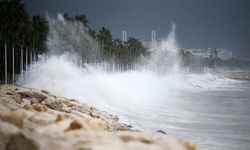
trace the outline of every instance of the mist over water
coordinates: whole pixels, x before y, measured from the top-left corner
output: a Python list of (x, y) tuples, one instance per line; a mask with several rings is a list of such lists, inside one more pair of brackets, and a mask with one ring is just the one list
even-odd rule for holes
[(49, 27), (49, 32), (47, 40), (47, 44), (49, 51), (50, 55), (62, 55), (66, 53), (68, 53), (72, 56), (76, 55), (77, 56), (86, 56), (83, 58), (78, 57), (79, 61), (82, 58), (84, 62), (86, 59), (91, 60), (96, 60), (99, 55), (99, 46), (96, 40), (95, 40), (90, 36), (89, 35), (88, 31), (89, 29), (83, 25), (83, 23), (75, 21), (66, 21), (62, 15), (60, 14), (59, 13), (56, 19), (48, 17)]
[[(66, 21), (60, 14), (57, 18), (49, 18), (49, 27), (48, 46), (49, 52), (47, 56), (41, 56), (40, 61), (30, 66), (29, 70), (25, 72), (23, 77), (18, 81), (22, 85), (47, 90), (54, 94), (71, 98), (75, 98), (79, 100), (111, 112), (119, 116), (122, 120), (131, 124), (136, 128), (147, 131), (154, 132), (159, 129), (165, 130), (170, 136), (174, 136), (192, 139), (203, 147), (210, 149), (217, 147), (221, 149), (235, 149), (240, 144), (246, 147), (248, 144), (239, 140), (240, 134), (244, 135), (241, 139), (246, 141), (250, 141), (250, 137), (243, 131), (236, 133), (230, 131), (235, 128), (234, 119), (241, 125), (242, 121), (240, 117), (250, 122), (248, 115), (249, 111), (244, 107), (249, 105), (249, 103), (242, 106), (242, 109), (235, 111), (233, 105), (246, 100), (249, 94), (243, 92), (249, 90), (248, 85), (242, 86), (244, 82), (224, 78), (220, 78), (211, 74), (184, 74), (179, 64), (180, 60), (178, 56), (178, 51), (179, 47), (175, 35), (176, 26), (173, 24), (168, 36), (157, 44), (150, 57), (141, 61), (133, 69), (123, 70), (117, 69), (116, 64), (110, 64), (106, 62), (99, 61), (99, 48), (98, 43), (87, 34), (87, 28), (81, 24)], [(237, 93), (231, 96), (230, 94), (236, 91), (241, 91), (244, 95), (238, 95), (242, 99), (237, 102)], [(235, 135), (234, 140), (237, 144), (230, 142), (233, 134)], [(234, 116), (228, 116), (231, 111), (236, 112)], [(79, 54), (84, 55), (84, 57), (79, 57)], [(217, 100), (222, 102), (217, 105)], [(229, 100), (228, 102), (220, 101), (222, 100)], [(222, 137), (225, 141), (219, 141)], [(225, 107), (225, 103), (230, 105)]]
[[(175, 35), (175, 24), (172, 24), (172, 28), (167, 38), (162, 40), (157, 44), (150, 57), (142, 62), (141, 67), (136, 64), (136, 69), (123, 71), (111, 67), (113, 64), (109, 64), (106, 62), (101, 62), (95, 63), (99, 54), (98, 43), (88, 35), (87, 28), (78, 22), (71, 22), (67, 21), (59, 14), (57, 18), (49, 18), (49, 34), (47, 43), (49, 51), (48, 56), (42, 57), (40, 61), (31, 66), (29, 70), (23, 75), (28, 79), (23, 81), (23, 85), (42, 89), (46, 89), (62, 96), (77, 98), (86, 102), (107, 102), (121, 103), (129, 101), (134, 102), (147, 102), (167, 99), (176, 89), (197, 88), (210, 88), (208, 87), (204, 87), (207, 81), (197, 78), (194, 74), (189, 80), (188, 75), (180, 74), (179, 69), (178, 47)], [(211, 75), (206, 75), (204, 78), (211, 81), (215, 81), (213, 84), (220, 80), (221, 83), (225, 80)], [(85, 58), (81, 58), (78, 56), (84, 54)], [(91, 62), (86, 64), (87, 59)], [(224, 86), (223, 83), (217, 87)]]
[(169, 34), (166, 39), (161, 40), (160, 42), (156, 43), (156, 47), (155, 47), (151, 50), (152, 52), (150, 57), (149, 60), (145, 60), (148, 65), (149, 68), (147, 69), (153, 69), (155, 73), (156, 72), (161, 72), (166, 74), (172, 73), (177, 74), (179, 71), (179, 65), (180, 61), (178, 55), (179, 48), (178, 44), (176, 40), (175, 33), (176, 27), (174, 23), (172, 23), (172, 28)]

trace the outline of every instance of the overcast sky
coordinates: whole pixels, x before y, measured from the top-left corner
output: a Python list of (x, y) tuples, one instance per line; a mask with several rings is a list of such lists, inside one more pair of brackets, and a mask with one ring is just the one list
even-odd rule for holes
[(156, 32), (156, 37), (159, 39), (166, 37), (171, 28), (171, 21), (176, 24), (177, 39), (180, 47), (189, 48), (226, 48), (232, 50), (235, 55), (237, 56), (250, 58), (250, 0), (70, 0), (23, 0), (29, 12), (34, 15), (39, 14), (45, 16), (46, 11), (51, 15), (55, 15), (58, 13), (68, 13), (69, 15), (84, 14), (87, 16), (91, 27), (97, 29), (103, 26), (109, 28), (114, 36), (120, 38), (122, 29), (126, 29), (128, 36), (133, 36), (145, 40), (150, 40), (150, 31), (155, 28)]

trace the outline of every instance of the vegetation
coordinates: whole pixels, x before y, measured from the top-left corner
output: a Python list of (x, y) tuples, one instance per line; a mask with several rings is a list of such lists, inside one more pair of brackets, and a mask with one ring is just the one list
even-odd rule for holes
[(45, 44), (47, 36), (48, 30), (48, 23), (45, 18), (42, 17), (38, 15), (32, 17), (33, 28), (32, 43), (33, 47), (37, 47), (39, 49), (44, 50), (46, 48)]
[[(29, 47), (29, 49), (36, 50), (42, 52), (47, 49), (45, 44), (48, 31), (48, 23), (45, 18), (38, 15), (36, 16), (30, 16), (26, 10), (24, 4), (19, 0), (1, 0), (0, 3), (0, 80), (4, 79), (4, 70), (5, 66), (4, 57), (5, 56), (4, 51), (4, 44), (6, 41), (7, 45), (7, 57), (8, 63), (7, 67), (8, 77), (10, 80), (10, 74), (12, 74), (12, 64), (14, 67), (16, 73), (20, 73), (20, 66), (21, 46)], [(13, 65), (12, 63), (12, 55), (16, 56)], [(12, 47), (16, 48), (14, 54), (12, 54)], [(31, 58), (30, 52), (28, 58)], [(24, 55), (25, 59), (27, 57)]]
[(147, 50), (142, 44), (139, 39), (137, 39), (133, 37), (130, 37), (124, 44), (121, 40), (117, 39), (113, 39), (110, 31), (104, 27), (102, 27), (97, 35), (97, 38), (99, 42), (101, 45), (102, 52), (105, 58), (107, 58), (115, 60), (117, 63), (117, 61), (123, 64), (131, 64), (140, 57), (142, 56), (146, 56), (148, 54)]
[(0, 3), (0, 39), (3, 40), (19, 45), (24, 45), (34, 47), (41, 49), (45, 49), (45, 43), (48, 30), (48, 24), (45, 18), (42, 17), (38, 15), (36, 16), (30, 17), (28, 13), (25, 9), (25, 5), (20, 1), (22, 0), (2, 0)]
[[(46, 40), (48, 33), (49, 28), (47, 20), (43, 17), (39, 15), (31, 16), (26, 10), (24, 5), (21, 0), (1, 0), (0, 3), (0, 69), (0, 82), (4, 77), (4, 46), (3, 42), (7, 42), (8, 46), (7, 52), (8, 62), (7, 70), (9, 80), (12, 73), (12, 62), (11, 64), (12, 56), (12, 46), (15, 46), (15, 49), (17, 49), (14, 54), (16, 55), (15, 60), (15, 73), (20, 73), (20, 47), (23, 46), (31, 48), (32, 50), (36, 49), (41, 53), (46, 51)], [(101, 58), (107, 61), (113, 61), (113, 62), (125, 65), (130, 65), (134, 63), (139, 57), (148, 55), (147, 49), (143, 46), (139, 39), (133, 38), (135, 37), (130, 37), (127, 42), (122, 42), (121, 40), (113, 38), (110, 30), (102, 26), (97, 32), (93, 29), (90, 26), (86, 16), (83, 14), (72, 17), (65, 13), (64, 18), (68, 21), (76, 21), (81, 23), (87, 27), (90, 36), (94, 39), (99, 43), (100, 47)], [(30, 58), (31, 54), (29, 53), (27, 57)], [(30, 63), (30, 60), (27, 62)]]
[(73, 17), (71, 17), (67, 14), (62, 15), (64, 16), (65, 20), (70, 21), (77, 21), (83, 23), (88, 29), (89, 35), (94, 39), (98, 41), (99, 45), (100, 45), (101, 55), (103, 59), (108, 60), (115, 61), (116, 63), (127, 64), (131, 64), (140, 57), (148, 55), (148, 51), (147, 50), (142, 44), (139, 39), (133, 38), (135, 37), (130, 37), (127, 42), (123, 43), (120, 39), (114, 39), (110, 30), (104, 27), (101, 27), (98, 32), (97, 32), (89, 26), (88, 21), (85, 15), (77, 15)]
[[(46, 19), (38, 15), (30, 17), (28, 13), (25, 9), (25, 5), (19, 0), (4, 0), (0, 2), (0, 39), (11, 42), (16, 44), (29, 46), (43, 50), (47, 49), (45, 44), (48, 31), (48, 23)], [(137, 38), (130, 37), (127, 42), (123, 43), (118, 39), (114, 39), (109, 29), (103, 27), (99, 29), (98, 33), (89, 26), (89, 22), (86, 16), (82, 14), (71, 17), (65, 13), (64, 18), (68, 21), (77, 21), (83, 23), (88, 29), (90, 36), (91, 36), (98, 41), (101, 48), (102, 57), (106, 59), (110, 59), (121, 62), (126, 64), (131, 63), (139, 57), (147, 54), (146, 49)]]

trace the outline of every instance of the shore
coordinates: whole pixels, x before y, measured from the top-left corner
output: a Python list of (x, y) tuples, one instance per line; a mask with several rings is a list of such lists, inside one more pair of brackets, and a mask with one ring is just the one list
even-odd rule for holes
[(245, 80), (250, 81), (250, 72), (246, 71), (247, 72), (240, 71), (236, 71), (238, 72), (217, 72), (211, 73), (217, 76), (222, 77), (233, 79), (240, 80)]
[(122, 150), (128, 149), (133, 150), (142, 149), (161, 150), (159, 149), (177, 150), (197, 150), (196, 146), (191, 142), (179, 139), (173, 139), (166, 136), (158, 137), (138, 131), (134, 130), (128, 125), (119, 122), (119, 118), (104, 111), (99, 110), (93, 107), (83, 103), (81, 103), (77, 100), (60, 97), (51, 94), (47, 91), (21, 87), (10, 85), (1, 85), (0, 90), (0, 149), (13, 149), (18, 150), (22, 149), (31, 150), (44, 149), (48, 150), (61, 149), (73, 149), (96, 150), (104, 149), (107, 150)]

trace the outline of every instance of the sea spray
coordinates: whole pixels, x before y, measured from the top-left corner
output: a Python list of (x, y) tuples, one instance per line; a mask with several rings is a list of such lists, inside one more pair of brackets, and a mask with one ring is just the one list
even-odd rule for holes
[(61, 55), (65, 53), (69, 53), (70, 55), (74, 55), (74, 59), (76, 59), (75, 56), (78, 56), (78, 59), (81, 59), (81, 61), (85, 62), (89, 60), (93, 60), (93, 61), (97, 60), (100, 54), (99, 53), (99, 46), (98, 42), (89, 35), (89, 28), (85, 26), (82, 22), (74, 21), (69, 21), (65, 20), (63, 16), (59, 13), (56, 19), (55, 19), (48, 16), (49, 26), (49, 33), (47, 39), (47, 46), (49, 50), (49, 55)]
[(145, 61), (148, 66), (146, 67), (150, 70), (154, 70), (152, 71), (166, 74), (178, 74), (179, 70), (179, 61), (180, 63), (179, 56), (179, 47), (176, 38), (176, 26), (173, 22), (172, 24), (172, 28), (167, 38), (163, 39), (159, 42), (157, 43), (155, 48), (151, 50), (151, 54), (149, 59)]
[[(49, 18), (49, 25), (48, 47), (49, 51), (48, 55), (29, 67), (29, 70), (24, 73), (24, 80), (19, 80), (19, 84), (40, 89), (45, 89), (55, 94), (71, 98), (76, 98), (80, 100), (96, 106), (111, 106), (117, 108), (134, 106), (139, 105), (152, 104), (175, 99), (175, 95), (183, 90), (195, 88), (197, 89), (206, 88), (206, 82), (212, 82), (213, 87), (217, 86), (216, 82), (221, 79), (211, 77), (212, 80), (195, 80), (195, 74), (190, 80), (189, 75), (184, 75), (179, 73), (179, 69), (178, 47), (175, 35), (175, 25), (173, 24), (170, 32), (167, 38), (158, 43), (155, 50), (153, 51), (148, 59), (144, 59), (141, 64), (137, 64), (133, 69), (124, 71), (117, 68), (116, 64), (111, 64), (97, 60), (99, 55), (98, 43), (87, 34), (87, 28), (80, 23), (67, 21), (60, 15), (55, 19)], [(220, 83), (225, 83), (222, 78)]]

